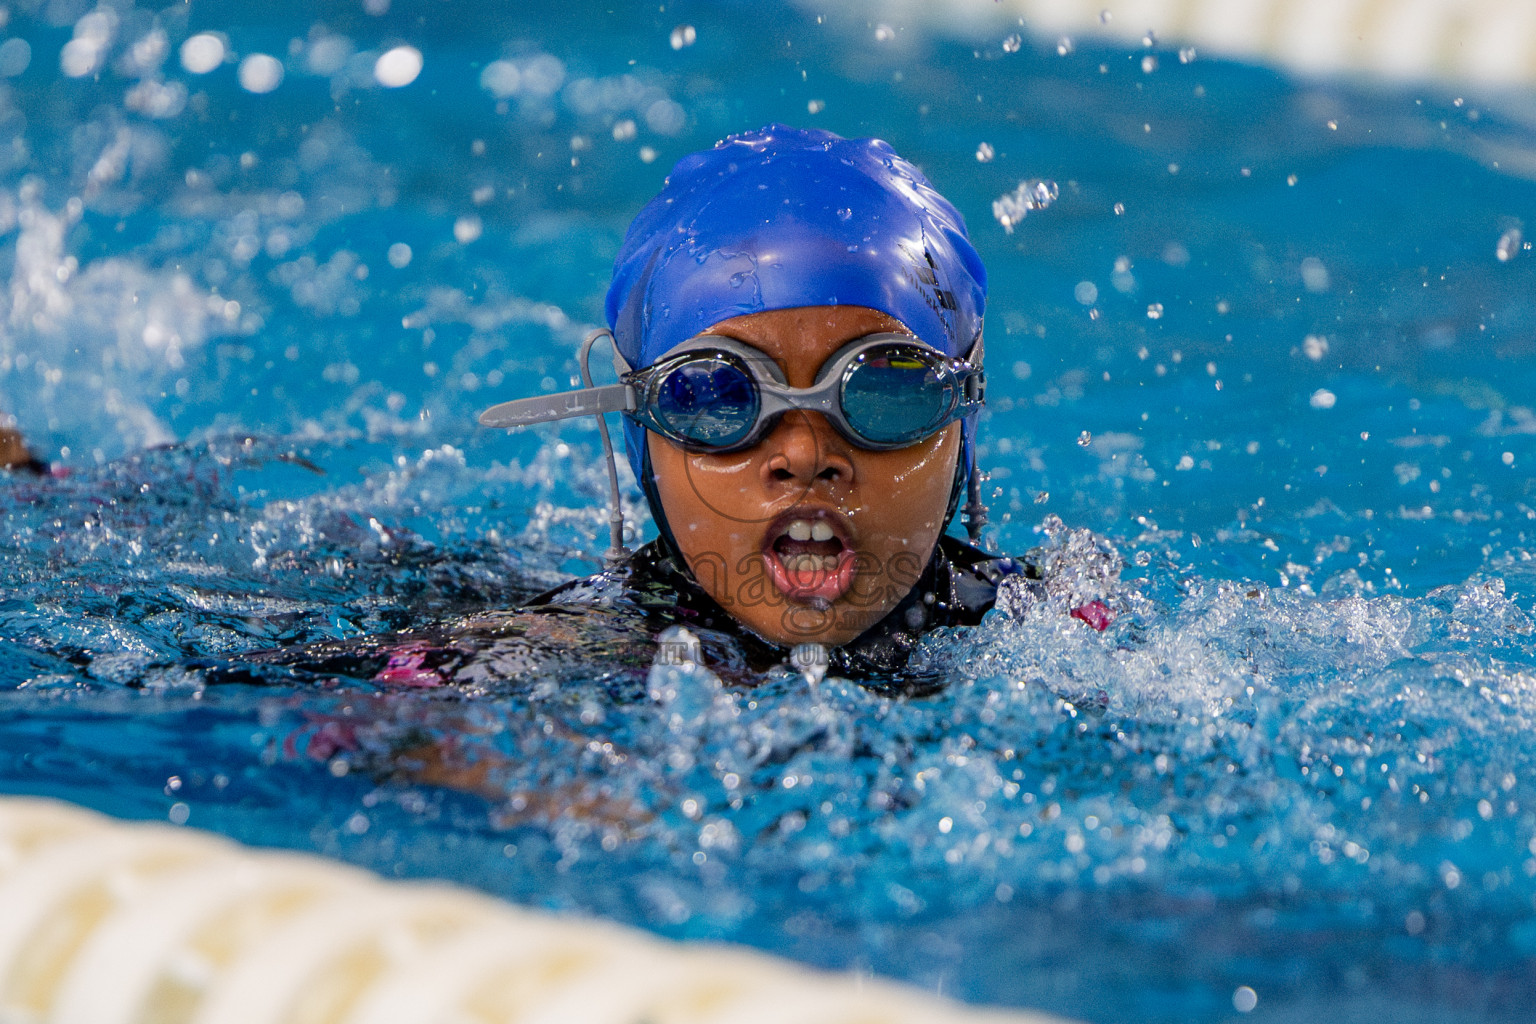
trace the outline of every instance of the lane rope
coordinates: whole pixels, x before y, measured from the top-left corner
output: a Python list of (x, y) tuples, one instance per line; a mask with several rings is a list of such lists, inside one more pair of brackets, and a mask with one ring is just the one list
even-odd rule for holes
[(812, 970), (761, 953), (718, 945), (673, 943), (618, 925), (553, 917), (445, 884), (393, 882), (316, 856), (245, 848), (222, 836), (162, 823), (126, 823), (53, 800), (0, 797), (0, 1024), (871, 1024), (1066, 1024), (1041, 1014), (971, 1008), (895, 982)]

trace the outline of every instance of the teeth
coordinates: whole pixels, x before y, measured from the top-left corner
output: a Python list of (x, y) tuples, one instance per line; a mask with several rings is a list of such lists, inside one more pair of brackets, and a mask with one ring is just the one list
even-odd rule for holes
[(838, 558), (834, 556), (820, 556), (813, 554), (791, 555), (782, 561), (787, 570), (798, 573), (811, 572), (832, 572), (838, 567)]
[(833, 531), (829, 524), (822, 520), (818, 520), (811, 526), (810, 535), (810, 539), (819, 542), (831, 540), (833, 537)]
[(787, 531), (790, 538), (795, 541), (807, 541), (812, 539), (815, 530), (810, 522), (803, 520), (795, 520), (790, 523)]

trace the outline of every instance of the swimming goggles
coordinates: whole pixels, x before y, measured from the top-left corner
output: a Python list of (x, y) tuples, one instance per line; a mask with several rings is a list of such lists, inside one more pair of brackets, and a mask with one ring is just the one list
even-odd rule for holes
[[(986, 381), (980, 365), (940, 353), (906, 334), (877, 333), (852, 340), (826, 360), (810, 388), (789, 387), (779, 366), (762, 351), (734, 339), (706, 334), (688, 340), (647, 367), (634, 371), (615, 351), (614, 364), (621, 383), (599, 387), (590, 386), (574, 392), (509, 401), (486, 410), (478, 419), (485, 426), (506, 427), (619, 411), (689, 451), (716, 453), (734, 452), (756, 445), (786, 411), (820, 412), (845, 439), (863, 449), (890, 450), (910, 446), (982, 408)], [(980, 362), (980, 340), (972, 356)]]

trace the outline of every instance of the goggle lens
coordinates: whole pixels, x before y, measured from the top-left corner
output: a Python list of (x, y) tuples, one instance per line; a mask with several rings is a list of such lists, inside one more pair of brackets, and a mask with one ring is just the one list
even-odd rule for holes
[(756, 422), (759, 406), (758, 389), (749, 371), (734, 358), (722, 353), (712, 353), (702, 356), (695, 355), (666, 370), (657, 378), (654, 394), (654, 413), (660, 423), (679, 437), (691, 443), (710, 448), (725, 448), (739, 443), (751, 433)]
[(845, 372), (841, 395), (842, 411), (850, 426), (870, 441), (883, 445), (901, 445), (912, 443), (935, 432), (956, 403), (952, 375), (942, 374), (940, 364), (912, 346), (891, 345), (872, 349), (861, 354)]

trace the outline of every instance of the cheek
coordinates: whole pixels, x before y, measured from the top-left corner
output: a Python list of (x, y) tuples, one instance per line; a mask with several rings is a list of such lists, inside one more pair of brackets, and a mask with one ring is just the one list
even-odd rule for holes
[(929, 440), (911, 448), (885, 454), (886, 461), (882, 473), (892, 494), (925, 503), (922, 507), (911, 509), (914, 513), (924, 509), (936, 498), (947, 503), (957, 468), (960, 447), (958, 424)]
[(708, 550), (723, 554), (749, 542), (747, 526), (754, 518), (748, 514), (752, 491), (753, 468), (749, 460), (739, 456), (712, 456), (687, 453), (664, 442), (652, 441), (651, 459), (657, 493), (661, 500), (665, 517), (684, 554), (691, 557), (696, 551)]

